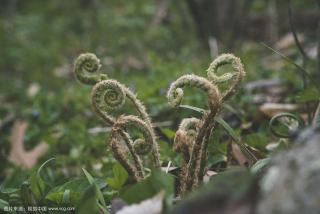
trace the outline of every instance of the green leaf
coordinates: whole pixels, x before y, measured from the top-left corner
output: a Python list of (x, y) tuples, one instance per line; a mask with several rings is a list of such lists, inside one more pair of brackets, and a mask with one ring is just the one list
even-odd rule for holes
[(120, 197), (129, 203), (137, 203), (145, 199), (150, 198), (157, 194), (158, 193), (162, 190), (164, 190), (166, 194), (165, 197), (168, 198), (173, 196), (174, 192), (174, 179), (172, 175), (166, 173), (161, 171), (155, 170), (156, 171), (152, 171), (151, 175), (149, 177), (142, 181), (133, 185), (126, 189), (121, 192), (120, 193)]
[(108, 182), (109, 186), (117, 190), (120, 190), (122, 186), (123, 186), (126, 181), (128, 177), (128, 173), (127, 172), (119, 163), (115, 163), (113, 166), (113, 178), (108, 178), (107, 180), (107, 184)]
[(251, 134), (244, 136), (243, 141), (247, 144), (261, 151), (265, 150), (265, 148), (268, 143), (267, 138), (264, 134), (260, 133), (255, 133)]
[(56, 159), (55, 158), (51, 158), (49, 159), (42, 164), (38, 169), (37, 172), (37, 176), (41, 177), (40, 176), (40, 174), (42, 170), (44, 167), (45, 166), (51, 161)]
[(304, 102), (315, 101), (319, 100), (320, 96), (320, 92), (319, 91), (316, 87), (312, 86), (311, 86), (299, 92), (297, 96), (296, 97), (297, 102), (303, 103)]
[(82, 169), (83, 171), (88, 180), (91, 185), (94, 184), (95, 188), (96, 186), (96, 190), (98, 197), (99, 201), (105, 208), (106, 206), (106, 204), (102, 193), (99, 187), (98, 186), (95, 182), (93, 177), (83, 168)]
[(175, 137), (175, 132), (168, 128), (161, 128), (161, 132), (169, 139), (173, 139), (174, 135)]
[(206, 112), (206, 110), (201, 108), (196, 107), (188, 105), (179, 105), (180, 108), (182, 108), (194, 111), (199, 113), (202, 114), (205, 112)]
[(5, 188), (3, 184), (0, 186), (0, 192), (3, 194), (11, 194), (16, 192), (20, 190), (16, 188)]
[(268, 158), (264, 158), (266, 159), (261, 159), (256, 162), (250, 169), (250, 171), (254, 174), (259, 173), (270, 161), (270, 159)]
[(225, 121), (224, 121), (222, 117), (218, 116), (216, 118), (215, 116), (215, 121), (221, 125), (234, 140), (238, 142), (239, 140), (240, 142), (239, 137), (235, 131), (234, 131), (232, 127), (230, 127), (228, 123)]
[(224, 161), (226, 160), (226, 156), (222, 154), (216, 154), (212, 156), (210, 156), (208, 157), (208, 161), (209, 165), (213, 165)]
[(30, 176), (28, 180), (28, 183), (30, 183), (30, 187), (37, 201), (40, 201), (43, 195), (43, 193), (45, 189), (45, 184), (41, 177), (40, 177), (35, 174), (34, 174)]
[(1, 199), (0, 200), (0, 210), (4, 210), (4, 207), (8, 207), (9, 205), (9, 203), (8, 202)]
[(69, 190), (70, 192), (69, 196), (69, 200), (71, 204), (75, 204), (79, 202), (80, 199), (82, 194), (88, 187), (89, 183), (87, 179), (83, 178), (75, 178), (77, 179), (72, 179), (72, 180), (65, 183), (50, 190), (50, 192), (46, 195), (46, 199), (56, 203), (59, 204), (63, 201), (63, 197), (66, 191)]
[(35, 206), (37, 205), (36, 200), (36, 198), (33, 191), (32, 192), (31, 186), (29, 182), (25, 181), (21, 186), (20, 191), (20, 195), (23, 202), (25, 206), (31, 206), (31, 205)]
[(237, 133), (233, 130), (233, 128), (229, 126), (229, 124), (225, 121), (224, 121), (222, 117), (218, 116), (216, 118), (215, 116), (215, 121), (221, 125), (233, 139), (237, 145), (239, 145), (240, 148), (242, 152), (253, 164), (257, 160), (253, 153), (248, 149), (247, 148), (240, 140), (240, 138)]
[[(69, 181), (50, 190), (50, 192), (46, 195), (46, 199), (56, 203), (59, 204), (63, 202), (63, 198), (66, 193), (64, 193), (68, 190), (70, 191), (69, 198), (70, 204), (74, 204), (78, 203), (81, 197), (83, 192), (87, 189), (90, 184), (87, 179), (83, 178), (76, 178)], [(101, 188), (105, 187), (105, 181), (104, 183), (102, 179), (95, 179), (95, 183)]]
[(79, 214), (86, 214), (90, 213), (95, 214), (99, 214), (99, 207), (97, 201), (98, 201), (97, 190), (96, 186), (94, 183), (90, 185), (84, 193), (78, 205), (77, 210)]
[(41, 165), (38, 169), (36, 173), (31, 175), (28, 180), (29, 185), (30, 183), (31, 190), (33, 193), (37, 201), (41, 201), (44, 197), (46, 193), (45, 191), (46, 189), (46, 185), (44, 181), (41, 176), (41, 172), (46, 165), (51, 161), (55, 159), (56, 158), (50, 158)]
[(66, 189), (63, 194), (62, 199), (62, 203), (65, 204), (69, 204), (70, 202), (70, 190), (68, 189)]

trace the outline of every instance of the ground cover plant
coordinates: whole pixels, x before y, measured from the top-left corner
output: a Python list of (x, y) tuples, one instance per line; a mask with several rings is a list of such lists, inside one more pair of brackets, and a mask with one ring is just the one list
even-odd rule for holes
[(199, 0), (173, 1), (161, 0), (73, 1), (61, 2), (52, 0), (40, 2), (33, 1), (4, 1), (0, 11), (0, 154), (0, 211), (6, 213), (258, 213), (300, 213), (307, 210), (311, 213), (318, 213), (318, 171), (320, 96), (319, 78), (320, 52), (319, 31), (320, 21), (318, 1), (233, 1)]

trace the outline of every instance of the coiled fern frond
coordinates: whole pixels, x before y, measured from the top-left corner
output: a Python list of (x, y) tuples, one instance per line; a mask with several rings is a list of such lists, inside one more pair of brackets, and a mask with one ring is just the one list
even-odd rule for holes
[[(196, 75), (184, 75), (172, 83), (168, 90), (167, 97), (169, 104), (173, 107), (178, 107), (181, 103), (183, 99), (184, 93), (182, 88), (186, 86), (196, 87), (202, 89), (208, 96), (208, 104), (209, 108), (203, 115), (202, 119), (191, 118), (183, 119), (176, 133), (174, 144), (174, 149), (182, 153), (183, 159), (181, 165), (179, 197), (183, 195), (188, 191), (198, 186), (203, 180), (206, 165), (208, 141), (215, 124), (214, 117), (220, 112), (223, 103), (238, 91), (241, 82), (245, 74), (243, 66), (240, 59), (231, 54), (222, 54), (213, 61), (207, 70), (208, 78), (201, 77)], [(219, 76), (217, 74), (218, 69), (222, 66), (230, 63), (232, 67), (232, 72), (225, 73)], [(229, 86), (225, 91), (221, 92), (218, 86), (221, 82), (231, 82)]]
[[(160, 165), (160, 158), (156, 138), (149, 115), (148, 115), (144, 106), (137, 98), (135, 94), (122, 84), (115, 80), (107, 79), (105, 75), (101, 74), (100, 69), (100, 61), (93, 53), (85, 53), (87, 54), (82, 54), (76, 59), (75, 64), (74, 71), (76, 78), (85, 84), (94, 85), (92, 89), (91, 96), (92, 104), (94, 111), (108, 126), (112, 126), (111, 137), (108, 143), (115, 157), (136, 181), (140, 180), (144, 178), (144, 168), (140, 156), (146, 155), (151, 153), (153, 166), (159, 169)], [(125, 105), (127, 99), (130, 100), (138, 113), (138, 116), (128, 115), (127, 116), (123, 115), (119, 117), (114, 116), (113, 112), (118, 111)], [(131, 127), (142, 133), (143, 138), (132, 140), (128, 131)], [(125, 144), (128, 149), (124, 149), (123, 144)], [(128, 152), (132, 156), (129, 159)], [(132, 159), (132, 163), (130, 163), (130, 159)]]

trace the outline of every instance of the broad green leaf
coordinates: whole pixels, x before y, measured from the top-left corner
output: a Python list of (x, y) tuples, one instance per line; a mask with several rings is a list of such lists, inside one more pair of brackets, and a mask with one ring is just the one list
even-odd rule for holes
[(108, 178), (107, 180), (107, 184), (108, 182), (109, 186), (117, 190), (120, 190), (122, 186), (123, 186), (126, 181), (128, 177), (128, 173), (127, 172), (119, 163), (115, 163), (113, 166), (113, 178)]
[(268, 144), (267, 137), (262, 133), (252, 133), (254, 134), (250, 134), (243, 137), (243, 141), (247, 144), (261, 151), (265, 150), (266, 145)]
[(174, 190), (174, 180), (173, 176), (164, 172), (155, 170), (156, 171), (152, 171), (151, 175), (143, 181), (139, 182), (120, 192), (120, 197), (129, 203), (137, 203), (145, 199), (152, 197), (158, 193), (162, 190), (164, 190), (166, 194), (166, 198), (173, 196)]

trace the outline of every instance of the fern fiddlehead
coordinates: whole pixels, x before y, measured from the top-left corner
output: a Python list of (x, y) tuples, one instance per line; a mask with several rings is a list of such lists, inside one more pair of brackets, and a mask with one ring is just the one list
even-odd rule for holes
[[(141, 180), (144, 176), (144, 171), (141, 159), (138, 157), (148, 153), (152, 153), (154, 167), (160, 168), (160, 159), (154, 131), (152, 127), (151, 120), (148, 115), (144, 106), (130, 90), (116, 80), (106, 80), (106, 75), (100, 74), (100, 61), (94, 54), (86, 53), (79, 56), (75, 63), (74, 73), (78, 80), (85, 84), (94, 85), (91, 92), (92, 104), (95, 113), (107, 123), (107, 125), (112, 126), (111, 137), (109, 144), (113, 152), (115, 157), (135, 180)], [(125, 103), (127, 97), (133, 104), (142, 119), (133, 115), (116, 117), (112, 115), (113, 112), (120, 109)], [(133, 141), (126, 130), (130, 127), (133, 127), (139, 130), (143, 134), (144, 138)], [(133, 160), (133, 165), (129, 160), (127, 153), (120, 142), (124, 142)]]
[[(182, 175), (180, 176), (181, 184), (181, 194), (183, 195), (185, 190), (189, 190), (193, 185), (195, 181), (195, 173), (199, 167), (198, 167), (200, 160), (201, 150), (206, 129), (213, 121), (212, 121), (219, 108), (220, 104), (220, 94), (217, 87), (208, 80), (202, 77), (195, 75), (184, 75), (172, 83), (168, 91), (167, 96), (169, 102), (173, 107), (177, 107), (181, 102), (184, 94), (182, 87), (189, 86), (193, 86), (203, 90), (207, 93), (208, 97), (208, 104), (210, 108), (210, 118), (206, 113), (201, 120), (201, 125), (193, 143), (192, 148), (188, 162), (186, 172), (183, 172), (184, 169), (182, 169)], [(187, 126), (185, 124), (181, 124), (182, 130), (178, 129), (183, 133), (183, 129)], [(191, 119), (186, 121), (182, 121), (185, 123), (191, 123)]]
[(175, 135), (173, 146), (174, 150), (178, 152), (182, 153), (182, 159), (180, 169), (179, 180), (180, 186), (177, 195), (181, 196), (185, 193), (186, 189), (187, 176), (188, 164), (190, 160), (192, 149), (194, 145), (197, 134), (201, 125), (201, 120), (200, 120), (196, 118), (187, 118), (182, 120), (177, 131)]
[[(239, 89), (241, 82), (245, 76), (245, 72), (244, 67), (240, 59), (232, 54), (221, 54), (212, 62), (207, 70), (207, 75), (209, 80), (218, 85), (225, 82), (231, 81), (230, 86), (222, 93), (221, 100), (221, 104), (233, 96)], [(208, 127), (205, 138), (204, 144), (201, 155), (200, 171), (198, 174), (198, 179), (201, 181), (204, 175), (205, 168), (207, 156), (207, 152), (208, 140), (214, 128), (215, 124), (213, 122), (212, 127)], [(229, 72), (219, 76), (217, 74), (219, 67), (227, 64), (231, 64), (232, 68), (232, 72)]]
[[(240, 59), (232, 54), (223, 54), (218, 57), (212, 62), (207, 70), (207, 75), (209, 80), (217, 84), (222, 83), (227, 81), (231, 81), (231, 85), (230, 86), (222, 95), (222, 100), (225, 101), (234, 95), (237, 91), (239, 87), (241, 82), (245, 75), (245, 71), (242, 63)], [(218, 69), (222, 66), (227, 64), (231, 64), (233, 72), (229, 72), (219, 76), (217, 74)]]
[[(208, 79), (194, 75), (185, 75), (179, 78), (171, 84), (167, 94), (168, 101), (171, 106), (176, 107), (180, 105), (184, 94), (182, 87), (187, 86), (195, 86), (205, 91), (208, 95), (209, 110), (205, 112), (202, 118), (197, 120), (189, 118), (182, 121), (176, 134), (174, 145), (176, 150), (183, 153), (183, 160), (180, 178), (181, 185), (180, 192), (181, 195), (195, 187), (203, 180), (204, 173), (206, 162), (208, 141), (215, 124), (214, 118), (221, 108), (223, 102), (231, 97), (236, 92), (245, 73), (240, 59), (231, 54), (225, 54), (221, 55), (211, 63), (207, 71)], [(219, 67), (226, 64), (231, 64), (234, 71), (233, 73), (226, 73), (220, 76), (216, 74)], [(221, 94), (216, 84), (230, 80), (232, 81), (230, 87)], [(196, 135), (188, 135), (186, 129), (188, 127), (195, 127), (191, 129), (192, 133), (196, 133)], [(186, 149), (188, 146), (189, 150)]]
[(94, 54), (90, 53), (84, 53), (79, 56), (76, 60), (74, 66), (74, 71), (76, 78), (80, 81), (85, 84), (93, 85), (102, 80), (102, 79), (106, 79), (106, 75), (105, 74), (101, 74), (100, 70), (101, 66), (100, 61)]

